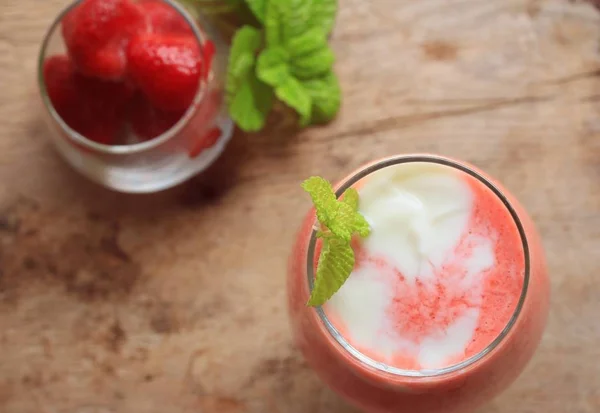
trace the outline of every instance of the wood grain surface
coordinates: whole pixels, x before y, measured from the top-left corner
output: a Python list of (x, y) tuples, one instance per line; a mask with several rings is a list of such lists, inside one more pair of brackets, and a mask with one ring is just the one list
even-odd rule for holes
[(38, 103), (35, 74), (38, 47), (46, 29), (66, 0), (1, 0), (0, 15), (0, 413), (356, 413), (320, 383), (293, 347), (287, 322), (284, 287), (286, 262), (295, 230), (310, 203), (297, 184), (310, 173), (336, 180), (366, 161), (389, 154), (428, 151), (460, 158), (478, 165), (505, 183), (530, 211), (544, 238), (553, 290), (551, 314), (546, 335), (532, 363), (516, 384), (479, 413), (600, 413), (600, 58), (600, 13), (588, 3), (559, 0), (343, 0), (333, 40), (345, 100), (339, 119), (330, 126), (294, 134), (273, 128), (260, 135), (237, 134), (224, 155), (209, 172), (177, 188), (156, 195), (130, 196), (111, 192), (82, 179), (59, 159), (49, 144)]

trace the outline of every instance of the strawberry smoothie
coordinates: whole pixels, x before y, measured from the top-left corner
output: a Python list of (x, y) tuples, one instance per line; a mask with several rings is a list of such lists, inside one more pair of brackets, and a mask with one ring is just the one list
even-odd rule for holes
[(356, 261), (354, 270), (340, 290), (320, 309), (305, 306), (312, 284), (314, 255), (319, 249), (313, 235), (314, 211), (309, 213), (302, 227), (290, 260), (288, 291), (292, 325), (297, 342), (309, 362), (326, 383), (343, 396), (369, 412), (453, 413), (468, 412), (502, 390), (515, 379), (532, 355), (541, 337), (548, 309), (548, 284), (541, 245), (532, 223), (513, 197), (492, 180), (470, 166), (436, 156), (412, 156), (391, 158), (369, 165), (341, 182), (338, 193), (349, 186), (357, 187), (360, 197), (359, 210), (371, 226), (371, 236), (354, 242)]

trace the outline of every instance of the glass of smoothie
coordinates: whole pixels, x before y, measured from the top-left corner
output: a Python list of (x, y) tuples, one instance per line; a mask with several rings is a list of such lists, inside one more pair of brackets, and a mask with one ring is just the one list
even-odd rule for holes
[(46, 119), (50, 129), (49, 137), (61, 156), (75, 169), (95, 182), (115, 190), (134, 193), (153, 192), (176, 185), (207, 168), (223, 151), (233, 132), (233, 123), (227, 115), (224, 100), (224, 79), (229, 48), (207, 18), (194, 15), (173, 0), (79, 0), (69, 5), (56, 17), (43, 40), (38, 60), (38, 85)]
[(301, 226), (290, 258), (288, 278), (288, 302), (294, 339), (308, 362), (324, 382), (348, 401), (369, 413), (466, 413), (488, 401), (515, 380), (532, 356), (541, 339), (549, 308), (549, 284), (541, 241), (532, 221), (518, 201), (498, 182), (468, 163), (432, 155), (405, 155), (379, 160), (363, 167), (344, 178), (335, 188), (338, 197), (350, 186), (359, 192), (359, 210), (372, 228), (368, 238), (353, 241), (355, 266), (347, 281), (322, 307), (306, 306), (314, 281), (319, 242), (315, 235), (318, 225), (314, 209), (307, 214)]

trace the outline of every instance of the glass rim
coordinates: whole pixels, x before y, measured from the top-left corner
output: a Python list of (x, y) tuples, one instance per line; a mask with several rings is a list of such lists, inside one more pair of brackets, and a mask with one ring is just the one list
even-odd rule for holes
[[(381, 169), (399, 164), (419, 162), (432, 163), (453, 168), (465, 173), (481, 182), (499, 198), (508, 211), (516, 226), (522, 243), (524, 262), (524, 274), (520, 297), (510, 319), (496, 338), (483, 349), (476, 354), (456, 364), (440, 368), (417, 370), (401, 369), (373, 359), (367, 356), (350, 344), (334, 326), (321, 306), (314, 308), (321, 322), (325, 327), (330, 336), (341, 346), (343, 350), (364, 366), (374, 369), (379, 373), (387, 373), (398, 377), (423, 378), (429, 378), (447, 375), (469, 367), (485, 357), (501, 344), (508, 335), (518, 319), (523, 307), (527, 294), (530, 278), (530, 250), (524, 227), (521, 220), (513, 206), (503, 192), (484, 176), (469, 166), (445, 157), (434, 155), (418, 154), (414, 155), (398, 155), (382, 159), (363, 167), (342, 182), (336, 192), (338, 199), (344, 191), (363, 178)], [(317, 234), (316, 226), (313, 226), (307, 250), (307, 279), (309, 291), (312, 291), (314, 284), (314, 259)]]
[[(70, 127), (56, 111), (48, 95), (43, 73), (43, 67), (50, 40), (60, 25), (65, 15), (84, 0), (75, 0), (63, 8), (46, 31), (38, 54), (37, 71), (37, 83), (43, 103), (50, 116), (68, 136), (78, 144), (99, 153), (115, 155), (122, 154), (134, 154), (150, 150), (161, 145), (175, 137), (188, 123), (193, 117), (203, 99), (207, 89), (207, 80), (201, 80), (198, 90), (190, 106), (176, 124), (160, 135), (147, 141), (132, 144), (120, 145), (110, 145), (94, 142)], [(180, 4), (173, 0), (160, 0), (172, 7), (186, 20), (193, 32), (194, 36), (201, 47), (206, 43), (207, 39), (190, 13)]]

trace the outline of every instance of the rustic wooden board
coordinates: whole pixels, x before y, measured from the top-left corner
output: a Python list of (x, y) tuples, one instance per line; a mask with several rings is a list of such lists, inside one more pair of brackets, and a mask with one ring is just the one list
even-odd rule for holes
[(303, 177), (317, 173), (335, 180), (367, 160), (395, 153), (431, 151), (468, 160), (499, 178), (521, 199), (539, 225), (548, 254), (553, 290), (552, 307), (547, 334), (532, 364), (512, 388), (480, 412), (493, 413), (596, 413), (600, 411), (600, 283), (597, 272), (600, 247), (600, 62), (599, 58), (600, 14), (588, 4), (563, 0), (343, 0), (333, 41), (345, 98), (342, 114), (333, 125), (292, 136), (276, 129), (258, 136), (237, 135), (222, 159), (210, 172), (173, 190), (150, 196), (129, 196), (109, 192), (76, 175), (58, 158), (46, 140), (34, 82), (36, 55), (43, 32), (65, 0), (2, 0), (0, 6), (0, 411), (4, 413), (243, 413), (345, 413), (356, 412), (323, 387), (293, 348), (287, 323), (284, 290), (286, 261), (296, 226), (310, 202), (297, 185)]

